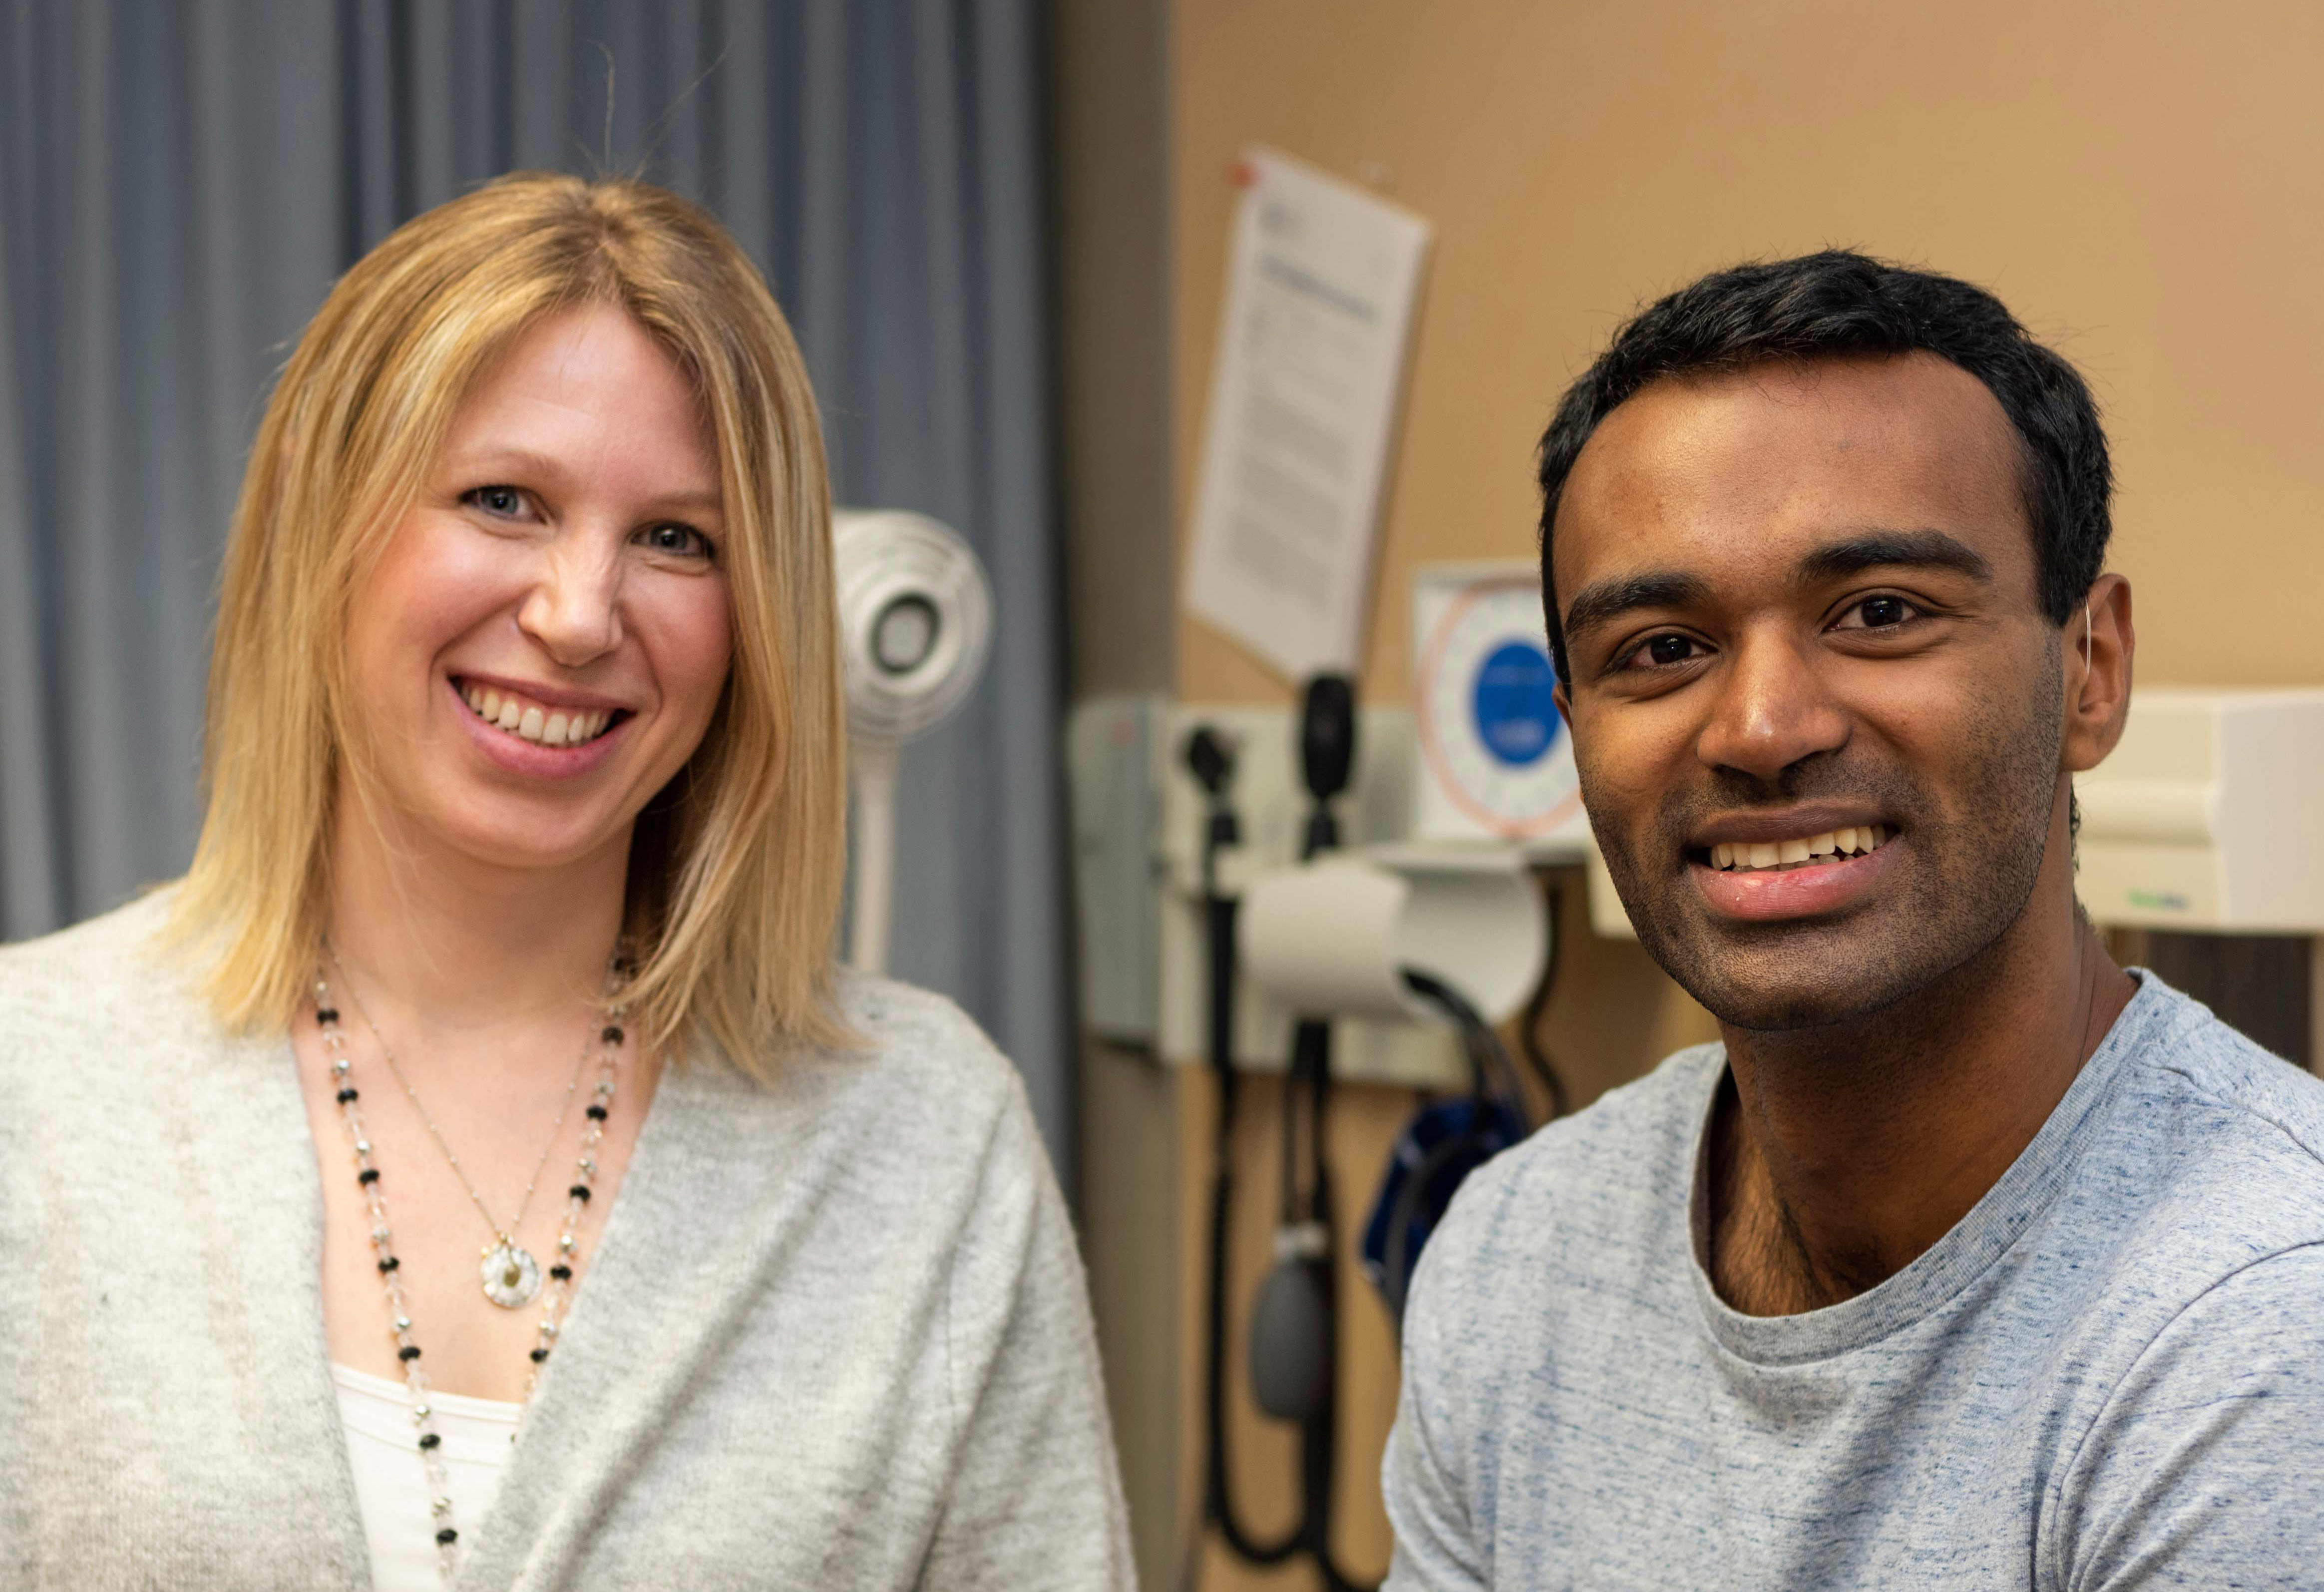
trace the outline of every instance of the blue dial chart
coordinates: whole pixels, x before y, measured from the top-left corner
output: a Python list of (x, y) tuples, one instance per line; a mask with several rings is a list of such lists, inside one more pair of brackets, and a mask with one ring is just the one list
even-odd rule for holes
[(1512, 768), (1534, 764), (1549, 752), (1562, 727), (1554, 697), (1555, 673), (1545, 647), (1526, 640), (1508, 640), (1494, 649), (1478, 667), (1472, 699), (1475, 732), (1485, 750), (1496, 760)]
[(1555, 672), (1544, 639), (1538, 583), (1527, 573), (1426, 578), (1416, 590), (1416, 634), (1421, 645), (1415, 697), (1427, 787), (1423, 793), (1423, 830), (1436, 836), (1529, 840), (1548, 834), (1580, 816), (1578, 784), (1563, 722), (1554, 704)]

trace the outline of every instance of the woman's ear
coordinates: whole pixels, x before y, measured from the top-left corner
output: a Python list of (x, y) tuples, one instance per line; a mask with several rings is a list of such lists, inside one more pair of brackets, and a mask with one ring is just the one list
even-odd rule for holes
[(2111, 752), (2122, 734), (2131, 693), (2135, 641), (2131, 593), (2127, 579), (2117, 574), (2105, 574), (2093, 584), (2081, 612), (2068, 619), (2066, 635), (2064, 726), (2061, 759), (2066, 770), (2077, 772), (2093, 768)]

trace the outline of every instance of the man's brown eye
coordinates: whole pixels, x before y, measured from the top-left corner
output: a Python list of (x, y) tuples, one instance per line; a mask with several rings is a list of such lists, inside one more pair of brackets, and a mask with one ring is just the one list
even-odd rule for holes
[(1859, 612), (1864, 624), (1868, 628), (1879, 628), (1900, 624), (1909, 617), (1909, 607), (1903, 599), (1892, 596), (1869, 598), (1859, 605)]
[(1659, 666), (1673, 665), (1689, 661), (1693, 643), (1690, 638), (1678, 635), (1665, 635), (1654, 638), (1646, 645), (1650, 662)]

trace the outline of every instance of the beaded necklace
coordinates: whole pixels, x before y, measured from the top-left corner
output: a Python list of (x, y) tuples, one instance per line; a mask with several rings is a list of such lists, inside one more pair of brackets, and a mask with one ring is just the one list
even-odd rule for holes
[(547, 1143), (524, 1191), (514, 1219), (503, 1226), (493, 1214), (397, 1062), (393, 1051), (366, 1009), (359, 991), (327, 939), (324, 952), (344, 980), (347, 996), (373, 1037), (383, 1059), (496, 1241), (482, 1248), (479, 1281), (485, 1298), (504, 1310), (521, 1309), (537, 1297), (542, 1279), (538, 1261), (518, 1240), (542, 1172), (563, 1132), (570, 1107), (597, 1036), (585, 1037)]
[[(427, 1378), (412, 1326), (372, 1146), (364, 1129), (346, 1039), (326, 977), (318, 967), (314, 987), (316, 1015), (371, 1225), (369, 1232), (413, 1418), (417, 1449), (427, 1479), (439, 1576), (448, 1584), (457, 1569), (458, 1533)], [(622, 1005), (613, 1004), (599, 1034), (600, 1074), (587, 1108), (579, 1156), (542, 1302), (543, 1309), (523, 1392), (528, 1403), (557, 1339), (571, 1293), (578, 1229), (588, 1204), (597, 1167), (595, 1157), (615, 1090), (616, 1068), (624, 1037)], [(613, 971), (617, 977), (627, 970), (617, 958)]]

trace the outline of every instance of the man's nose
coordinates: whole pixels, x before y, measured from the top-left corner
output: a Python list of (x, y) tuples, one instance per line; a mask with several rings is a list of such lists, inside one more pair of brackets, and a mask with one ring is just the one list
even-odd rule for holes
[(1850, 721), (1794, 638), (1782, 635), (1746, 635), (1735, 643), (1729, 666), (1719, 683), (1719, 695), (1697, 741), (1698, 758), (1707, 766), (1734, 769), (1772, 785), (1793, 765), (1817, 754), (1839, 750), (1848, 741)]

